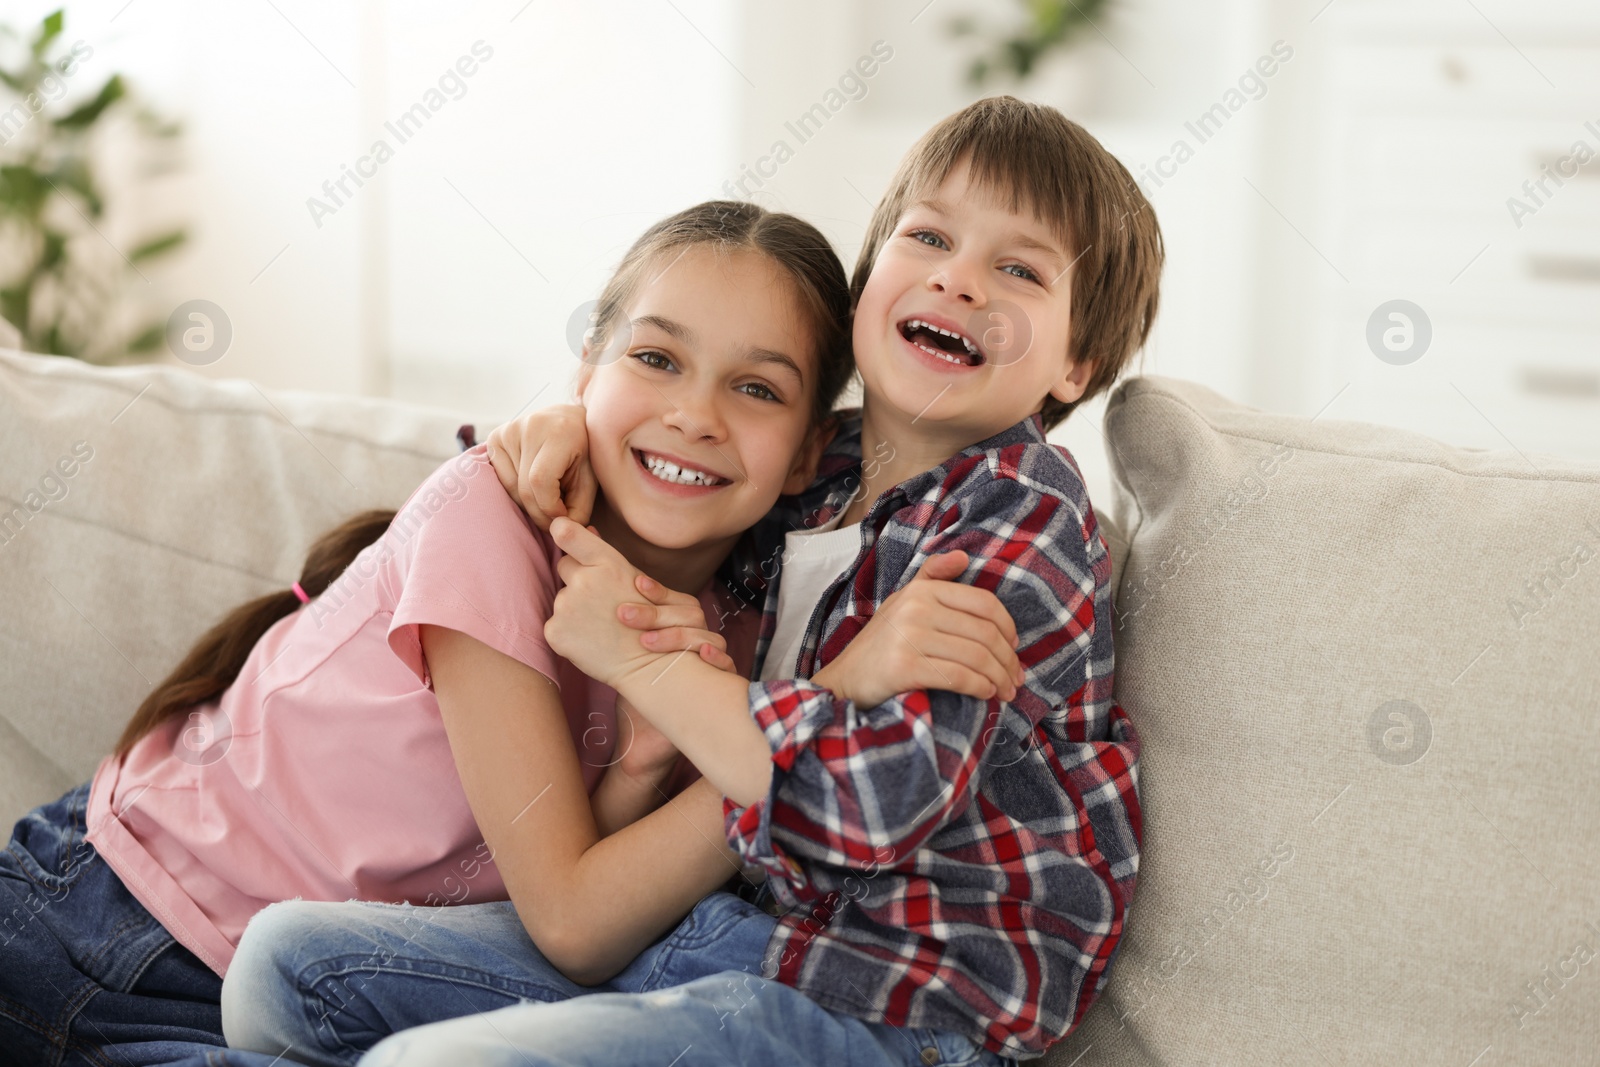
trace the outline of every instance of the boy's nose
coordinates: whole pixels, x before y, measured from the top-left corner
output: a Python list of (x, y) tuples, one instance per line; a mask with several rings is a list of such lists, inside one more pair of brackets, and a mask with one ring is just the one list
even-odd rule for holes
[(971, 305), (982, 306), (987, 300), (980, 282), (981, 273), (971, 265), (960, 259), (952, 259), (931, 274), (928, 280), (928, 286), (931, 291), (943, 293)]

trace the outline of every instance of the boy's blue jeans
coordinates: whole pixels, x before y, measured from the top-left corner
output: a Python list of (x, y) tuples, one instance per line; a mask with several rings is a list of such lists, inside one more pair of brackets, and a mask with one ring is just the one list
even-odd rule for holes
[[(85, 839), (88, 784), (22, 817), (0, 857), (0, 1067), (89, 1067), (154, 1065), (268, 1067), (274, 1057), (230, 1052), (223, 1047), (220, 1007), (221, 979), (180, 944), (130, 893)], [(282, 1059), (276, 1067), (294, 1067)]]
[(610, 982), (592, 988), (575, 985), (543, 959), (508, 902), (426, 909), (367, 904), (288, 903), (271, 907), (252, 920), (230, 970), (223, 996), (225, 1033), (236, 1048), (278, 1052), (312, 1065), (439, 1064), (594, 1064), (609, 1067), (688, 1067), (692, 1064), (903, 1065), (1008, 1063), (956, 1034), (873, 1024), (826, 1011), (790, 987), (758, 977), (774, 919), (731, 893), (716, 893), (702, 901), (674, 932), (652, 946)]

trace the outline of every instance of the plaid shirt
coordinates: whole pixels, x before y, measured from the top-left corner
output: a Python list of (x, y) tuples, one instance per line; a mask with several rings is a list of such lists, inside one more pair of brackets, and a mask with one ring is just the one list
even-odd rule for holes
[[(908, 691), (876, 707), (859, 707), (801, 679), (751, 684), (751, 711), (773, 750), (774, 774), (770, 795), (745, 808), (724, 799), (727, 837), (747, 864), (762, 867), (784, 912), (769, 947), (765, 971), (832, 1010), (873, 1022), (960, 1032), (1000, 1055), (1031, 1058), (1074, 1028), (1106, 983), (1135, 887), (1142, 818), (1137, 792), (1138, 735), (1114, 699), (1110, 561), (1077, 466), (1067, 451), (1047, 443), (1034, 416), (885, 492), (862, 522), (862, 545), (854, 565), (830, 586), (812, 617), (798, 660), (802, 679), (834, 659), (889, 595), (907, 584), (931, 554), (962, 548), (971, 557), (964, 581), (995, 592), (1016, 623), (1026, 682), (1011, 703), (935, 691)], [(845, 413), (816, 483), (801, 497), (784, 499), (742, 552), (742, 582), (765, 593), (757, 666), (768, 652), (775, 627), (783, 531), (825, 522), (860, 489), (862, 468), (859, 413)]]

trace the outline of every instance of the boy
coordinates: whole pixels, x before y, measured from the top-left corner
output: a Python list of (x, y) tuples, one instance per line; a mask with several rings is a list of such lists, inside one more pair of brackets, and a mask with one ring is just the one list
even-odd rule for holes
[[(1136, 792), (1137, 734), (1113, 698), (1110, 563), (1075, 462), (1043, 437), (1080, 402), (1107, 389), (1149, 333), (1163, 254), (1157, 223), (1131, 177), (1090, 135), (1052, 109), (1003, 97), (983, 100), (941, 122), (912, 149), (875, 212), (853, 279), (855, 355), (865, 388), (861, 415), (843, 419), (815, 486), (791, 505), (786, 550), (756, 572), (769, 580), (758, 655), (764, 681), (750, 684), (694, 658), (658, 655), (618, 620), (643, 587), (620, 556), (575, 522), (558, 518), (551, 530), (563, 550), (560, 654), (617, 691), (724, 792), (727, 838), (747, 864), (763, 869), (779, 908), (761, 974), (717, 974), (661, 994), (594, 994), (555, 1004), (527, 1005), (400, 1034), (372, 1051), (373, 1062), (450, 1063), (467, 1050), (508, 1063), (992, 1063), (1037, 1056), (1076, 1025), (1105, 984), (1135, 885), (1142, 816)], [(875, 707), (837, 699), (826, 683), (844, 670), (870, 676), (872, 665), (840, 656), (849, 640), (937, 553), (967, 552), (966, 583), (994, 591), (1015, 622), (1024, 682), (985, 701), (935, 689), (888, 695)]]

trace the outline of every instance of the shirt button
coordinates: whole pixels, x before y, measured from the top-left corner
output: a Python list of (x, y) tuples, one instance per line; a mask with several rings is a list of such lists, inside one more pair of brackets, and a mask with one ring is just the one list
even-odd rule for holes
[(922, 1049), (920, 1058), (923, 1063), (930, 1066), (939, 1063), (941, 1058), (940, 1054), (937, 1048), (933, 1046), (929, 1046)]

